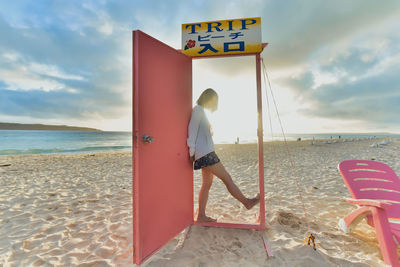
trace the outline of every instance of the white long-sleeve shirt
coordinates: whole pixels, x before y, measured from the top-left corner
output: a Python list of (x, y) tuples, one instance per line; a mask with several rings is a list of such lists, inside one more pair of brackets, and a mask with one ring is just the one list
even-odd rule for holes
[[(189, 148), (189, 152), (190, 156), (194, 155), (196, 160), (209, 153), (214, 151), (214, 145), (211, 134), (210, 128), (211, 126), (206, 116), (203, 106), (197, 104), (193, 107), (190, 121), (188, 127), (188, 133), (187, 144)], [(197, 134), (197, 140), (195, 139)]]

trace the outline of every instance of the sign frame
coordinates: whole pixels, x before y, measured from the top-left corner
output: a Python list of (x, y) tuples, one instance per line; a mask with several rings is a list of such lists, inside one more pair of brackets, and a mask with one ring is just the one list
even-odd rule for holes
[(233, 54), (261, 53), (263, 49), (261, 39), (261, 17), (254, 17), (252, 18), (245, 18), (213, 21), (190, 23), (182, 24), (181, 31), (182, 38), (181, 43), (182, 46), (181, 51), (185, 54), (192, 57), (228, 55)]

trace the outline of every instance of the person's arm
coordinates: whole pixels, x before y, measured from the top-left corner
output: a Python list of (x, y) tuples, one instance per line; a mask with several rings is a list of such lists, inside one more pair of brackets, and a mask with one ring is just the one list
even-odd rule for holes
[(188, 127), (188, 133), (187, 144), (189, 147), (189, 154), (191, 158), (194, 155), (195, 151), (195, 145), (196, 139), (198, 132), (199, 127), (201, 118), (202, 116), (202, 110), (199, 108), (194, 108), (192, 112), (190, 121)]

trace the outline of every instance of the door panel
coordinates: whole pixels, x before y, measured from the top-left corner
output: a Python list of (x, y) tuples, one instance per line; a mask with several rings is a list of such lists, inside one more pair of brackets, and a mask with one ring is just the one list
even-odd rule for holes
[[(192, 107), (192, 59), (171, 47), (136, 29), (133, 33), (133, 163), (133, 219), (134, 263), (140, 264), (147, 259), (169, 241), (193, 222), (193, 170), (186, 142)], [(143, 134), (153, 137), (153, 142), (143, 142)]]

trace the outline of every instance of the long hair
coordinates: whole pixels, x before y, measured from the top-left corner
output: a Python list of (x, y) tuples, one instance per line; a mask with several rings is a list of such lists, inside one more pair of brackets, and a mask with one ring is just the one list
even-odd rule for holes
[(196, 102), (196, 104), (201, 105), (202, 105), (203, 107), (204, 103), (206, 103), (214, 96), (218, 97), (218, 95), (215, 90), (214, 90), (211, 88), (207, 88), (207, 89), (203, 91), (199, 97)]

